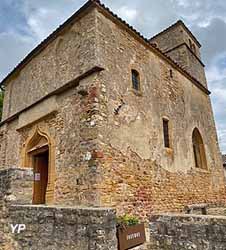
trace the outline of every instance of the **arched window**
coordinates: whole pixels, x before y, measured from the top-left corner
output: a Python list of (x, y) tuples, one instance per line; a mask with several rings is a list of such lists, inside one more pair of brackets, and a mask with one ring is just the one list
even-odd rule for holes
[(192, 137), (193, 149), (194, 154), (195, 166), (198, 168), (207, 169), (207, 164), (205, 150), (202, 138), (200, 133), (198, 129), (196, 127), (193, 131)]
[(134, 90), (139, 91), (140, 91), (140, 79), (139, 72), (135, 71), (137, 70), (132, 70), (132, 86)]

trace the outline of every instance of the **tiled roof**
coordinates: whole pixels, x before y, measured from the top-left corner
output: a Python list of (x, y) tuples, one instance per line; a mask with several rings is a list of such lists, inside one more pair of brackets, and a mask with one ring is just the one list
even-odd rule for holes
[(62, 30), (63, 30), (75, 20), (80, 14), (91, 6), (94, 5), (112, 17), (125, 27), (127, 28), (145, 42), (147, 46), (157, 53), (164, 59), (168, 61), (169, 63), (175, 67), (183, 74), (193, 82), (196, 86), (207, 94), (210, 94), (210, 91), (206, 88), (195, 78), (190, 74), (171, 58), (163, 53), (159, 48), (157, 48), (151, 44), (149, 39), (146, 38), (132, 26), (118, 16), (114, 13), (111, 10), (98, 0), (90, 0), (84, 5), (75, 13), (67, 20), (61, 25), (51, 34), (44, 40), (33, 50), (15, 67), (13, 71), (6, 76), (0, 84), (1, 85), (5, 83), (11, 76), (17, 72), (19, 72), (25, 65), (31, 61), (33, 57), (40, 53), (45, 47), (59, 35)]

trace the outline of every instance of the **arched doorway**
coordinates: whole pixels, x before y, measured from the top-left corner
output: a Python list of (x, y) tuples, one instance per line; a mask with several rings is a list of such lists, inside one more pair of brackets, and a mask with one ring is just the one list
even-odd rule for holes
[(195, 166), (198, 168), (207, 169), (207, 164), (205, 150), (203, 140), (201, 135), (198, 129), (196, 127), (193, 131), (192, 136), (193, 150), (194, 154)]
[(28, 139), (24, 149), (25, 151), (24, 163), (24, 167), (28, 167), (33, 169), (34, 176), (33, 183), (33, 195), (32, 204), (49, 204), (53, 202), (54, 198), (55, 170), (54, 172), (55, 167), (54, 162), (54, 151), (53, 146), (48, 135), (37, 128), (33, 136)]

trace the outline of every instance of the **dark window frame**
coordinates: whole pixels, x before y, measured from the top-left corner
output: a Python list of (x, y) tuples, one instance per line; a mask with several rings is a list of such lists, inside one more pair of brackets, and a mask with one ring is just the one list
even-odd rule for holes
[(131, 70), (132, 84), (132, 88), (136, 91), (140, 91), (140, 75), (138, 71), (134, 69)]
[(170, 146), (170, 141), (169, 126), (169, 120), (164, 118), (163, 119), (163, 131), (164, 143), (164, 147), (166, 148), (170, 148), (171, 144)]

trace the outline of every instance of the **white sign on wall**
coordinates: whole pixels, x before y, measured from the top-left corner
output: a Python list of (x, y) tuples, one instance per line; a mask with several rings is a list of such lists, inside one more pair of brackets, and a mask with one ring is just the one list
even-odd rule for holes
[(40, 181), (40, 173), (35, 173), (34, 176), (34, 180), (36, 181)]

